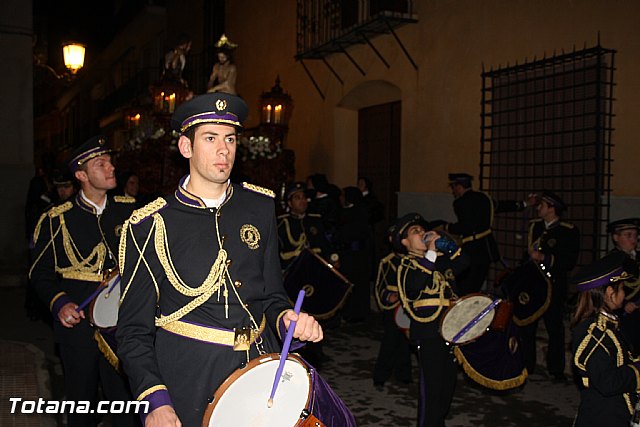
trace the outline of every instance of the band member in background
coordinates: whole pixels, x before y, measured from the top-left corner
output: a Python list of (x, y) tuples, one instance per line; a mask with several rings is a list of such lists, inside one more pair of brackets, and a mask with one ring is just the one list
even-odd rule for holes
[(182, 178), (174, 195), (159, 198), (134, 213), (125, 224), (120, 245), (122, 293), (117, 332), (119, 354), (135, 395), (151, 404), (145, 425), (200, 426), (206, 407), (216, 390), (235, 370), (261, 354), (280, 351), (289, 323), (296, 320), (291, 351), (300, 347), (300, 341), (319, 342), (323, 337), (322, 328), (312, 316), (302, 312), (298, 315), (294, 312), (284, 290), (279, 260), (274, 198), (273, 191), (252, 185), (231, 183), (229, 178), (235, 159), (238, 134), (249, 109), (242, 98), (221, 92), (196, 96), (179, 106), (172, 117), (172, 128), (181, 133), (178, 143), (179, 151), (189, 162), (189, 174)]
[[(530, 221), (528, 235), (528, 256), (542, 268), (550, 277), (552, 284), (551, 301), (547, 310), (542, 316), (548, 334), (549, 340), (546, 363), (549, 374), (556, 380), (565, 382), (565, 340), (564, 309), (567, 298), (567, 275), (575, 266), (578, 258), (580, 247), (580, 238), (578, 229), (573, 224), (561, 220), (561, 216), (566, 209), (566, 205), (559, 196), (552, 192), (544, 190), (541, 195), (540, 201), (537, 207), (538, 218)], [(521, 334), (526, 367), (530, 374), (534, 373), (536, 366), (536, 336), (538, 319), (530, 324), (522, 327)]]
[(281, 266), (283, 270), (299, 255), (304, 248), (308, 248), (333, 264), (338, 264), (339, 256), (332, 246), (327, 237), (321, 215), (307, 212), (308, 202), (305, 192), (305, 185), (299, 181), (290, 185), (285, 196), (288, 209), (288, 213), (278, 216), (278, 230)]
[(444, 228), (447, 232), (460, 237), (463, 252), (468, 255), (471, 263), (469, 269), (457, 278), (458, 288), (461, 296), (480, 291), (487, 275), (491, 262), (499, 261), (500, 257), (497, 244), (491, 229), (494, 213), (521, 211), (535, 202), (534, 195), (529, 195), (527, 201), (495, 201), (490, 196), (483, 192), (472, 190), (472, 176), (465, 173), (451, 173), (448, 177), (451, 190), (454, 197), (453, 208), (458, 222), (446, 224)]
[(578, 427), (608, 427), (613, 426), (624, 427), (629, 426), (637, 399), (637, 393), (640, 388), (640, 374), (638, 362), (632, 363), (629, 350), (619, 330), (619, 319), (614, 313), (624, 305), (624, 282), (637, 274), (637, 266), (620, 252), (614, 252), (588, 266), (582, 268), (573, 279), (580, 294), (576, 310), (572, 320), (572, 336), (573, 363), (579, 376), (580, 392), (580, 403), (574, 425)]
[(423, 225), (425, 221), (419, 214), (411, 213), (400, 218), (396, 224), (393, 240), (395, 250), (402, 255), (397, 274), (398, 287), (400, 299), (410, 318), (410, 339), (417, 346), (420, 368), (420, 392), (418, 408), (418, 426), (444, 426), (445, 419), (450, 407), (456, 383), (457, 367), (451, 349), (439, 333), (439, 324), (447, 308), (456, 296), (453, 268), (459, 255), (459, 250), (451, 256), (439, 256), (436, 247), (436, 241), (441, 237), (434, 231), (426, 232)]
[[(87, 309), (77, 309), (95, 291), (107, 272), (118, 268), (118, 241), (123, 224), (133, 211), (135, 199), (122, 197), (108, 198), (106, 192), (116, 186), (115, 169), (111, 162), (111, 155), (104, 136), (97, 136), (88, 140), (73, 151), (69, 168), (81, 185), (79, 192), (69, 200), (53, 207), (41, 216), (34, 233), (33, 263), (30, 270), (30, 275), (33, 285), (40, 297), (49, 307), (53, 316), (54, 338), (59, 347), (64, 373), (64, 390), (66, 399), (72, 401), (91, 401), (95, 405), (98, 398), (98, 385), (101, 384), (106, 399), (125, 401), (133, 399), (126, 380), (116, 369), (117, 359), (102, 335), (90, 325)], [(95, 414), (68, 413), (68, 426), (95, 426), (97, 422)], [(113, 414), (114, 425), (127, 426), (139, 424), (138, 414)]]
[[(620, 317), (620, 324), (621, 330), (631, 347), (635, 355), (640, 354), (640, 281), (634, 279), (625, 281), (625, 302), (621, 310), (617, 313)], [(640, 218), (626, 218), (610, 222), (607, 227), (607, 231), (611, 236), (614, 246), (613, 252), (622, 252), (628, 256), (636, 265), (640, 265), (640, 257), (637, 256), (638, 234), (640, 227)]]
[(348, 322), (355, 323), (366, 321), (370, 313), (371, 297), (371, 289), (370, 285), (372, 249), (372, 234), (368, 224), (368, 212), (363, 202), (363, 198), (359, 188), (352, 186), (343, 188), (340, 198), (341, 206), (338, 224), (332, 237), (333, 244), (337, 247), (341, 262), (341, 270), (354, 285), (352, 292), (343, 310), (344, 319)]
[(396, 323), (395, 318), (395, 310), (403, 310), (398, 293), (397, 278), (397, 270), (402, 256), (393, 249), (392, 240), (396, 227), (395, 223), (388, 227), (385, 236), (387, 245), (391, 250), (389, 254), (380, 260), (374, 290), (377, 304), (382, 314), (383, 334), (373, 373), (373, 384), (378, 389), (382, 389), (386, 381), (395, 373), (396, 379), (403, 383), (412, 383), (412, 372), (411, 349), (407, 334), (402, 331)]

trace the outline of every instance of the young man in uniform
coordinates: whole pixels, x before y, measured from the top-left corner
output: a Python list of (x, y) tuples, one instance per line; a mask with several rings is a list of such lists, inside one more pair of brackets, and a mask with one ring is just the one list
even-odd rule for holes
[[(319, 342), (324, 335), (317, 320), (305, 313), (295, 314), (284, 291), (278, 253), (278, 242), (273, 191), (245, 183), (241, 185), (230, 182), (229, 177), (234, 163), (238, 136), (247, 113), (247, 104), (238, 96), (218, 92), (198, 96), (179, 106), (172, 118), (172, 127), (181, 133), (178, 143), (179, 151), (189, 162), (189, 174), (182, 178), (174, 194), (154, 201), (134, 213), (125, 225), (121, 241), (122, 299), (118, 322), (118, 350), (135, 396), (150, 403), (150, 412), (146, 418), (146, 426), (200, 426), (206, 407), (217, 388), (237, 369), (261, 354), (279, 351), (290, 322), (297, 321), (293, 335), (292, 350), (300, 345), (299, 341)], [(265, 406), (269, 391), (265, 389)]]
[[(541, 269), (549, 274), (552, 284), (551, 301), (543, 317), (549, 338), (549, 342), (547, 354), (547, 366), (549, 373), (555, 380), (562, 381), (567, 380), (564, 373), (565, 365), (565, 341), (564, 308), (567, 297), (567, 275), (575, 266), (578, 258), (580, 246), (579, 230), (574, 225), (561, 219), (561, 215), (566, 210), (566, 205), (559, 196), (550, 191), (543, 191), (537, 208), (538, 218), (530, 222), (528, 234), (528, 253), (530, 258), (541, 266)], [(525, 363), (529, 374), (535, 372), (536, 362), (536, 336), (538, 320), (521, 328)]]
[[(101, 135), (90, 139), (73, 151), (68, 167), (80, 184), (80, 191), (69, 200), (53, 207), (41, 216), (34, 232), (33, 262), (30, 272), (30, 277), (34, 287), (42, 300), (47, 304), (54, 318), (53, 326), (55, 342), (59, 344), (61, 361), (63, 366), (65, 399), (71, 401), (90, 401), (96, 404), (99, 382), (107, 399), (125, 401), (132, 399), (126, 379), (116, 370), (117, 360), (104, 335), (90, 325), (87, 306), (82, 310), (79, 306), (95, 292), (107, 273), (118, 269), (117, 255), (119, 239), (123, 224), (133, 211), (135, 199), (118, 196), (113, 198), (107, 197), (107, 191), (116, 187), (116, 179), (105, 137)], [(68, 419), (69, 426), (96, 426), (95, 414), (81, 414), (69, 413)], [(113, 417), (114, 425), (123, 426), (136, 425), (140, 422), (137, 414), (126, 414)]]
[[(623, 334), (632, 348), (633, 353), (637, 355), (640, 351), (640, 281), (636, 278), (625, 281), (625, 302), (620, 312), (620, 327)], [(640, 230), (640, 218), (624, 218), (609, 223), (607, 227), (607, 231), (611, 236), (614, 247), (611, 252), (622, 252), (628, 256), (636, 266), (640, 266), (640, 258), (637, 253), (638, 237), (638, 233)]]
[(465, 260), (459, 256), (460, 250), (449, 256), (443, 254), (436, 249), (436, 241), (442, 237), (433, 231), (427, 232), (423, 225), (425, 221), (419, 214), (411, 213), (402, 217), (397, 221), (393, 239), (394, 248), (402, 257), (397, 269), (397, 282), (400, 299), (410, 318), (410, 339), (417, 347), (420, 369), (420, 390), (418, 410), (418, 427), (445, 426), (445, 419), (450, 407), (456, 383), (457, 368), (451, 348), (442, 337), (439, 331), (440, 322), (451, 303), (456, 297), (455, 271), (465, 267), (456, 265)]

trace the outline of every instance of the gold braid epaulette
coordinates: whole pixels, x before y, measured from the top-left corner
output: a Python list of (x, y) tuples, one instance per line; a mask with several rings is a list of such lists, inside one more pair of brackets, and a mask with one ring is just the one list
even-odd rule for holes
[(130, 216), (129, 221), (132, 224), (138, 224), (158, 211), (164, 207), (167, 203), (165, 199), (160, 197), (155, 200), (140, 208), (135, 210)]
[(48, 212), (47, 215), (52, 218), (56, 217), (69, 210), (73, 207), (72, 201), (68, 201), (60, 205), (52, 207)]
[(113, 199), (114, 201), (120, 203), (135, 203), (136, 199), (134, 197), (128, 196), (117, 195), (113, 197)]
[(69, 210), (73, 207), (72, 201), (68, 201), (60, 205), (52, 207), (41, 215), (34, 229), (33, 238), (33, 242), (37, 241), (41, 228), (43, 222), (45, 218), (52, 218), (57, 217)]
[(275, 192), (269, 189), (252, 184), (243, 181), (242, 186), (243, 188), (248, 190), (254, 192), (273, 198), (276, 196)]
[(559, 223), (559, 225), (563, 226), (563, 227), (571, 229), (575, 228), (575, 225), (571, 223), (562, 221), (562, 222)]

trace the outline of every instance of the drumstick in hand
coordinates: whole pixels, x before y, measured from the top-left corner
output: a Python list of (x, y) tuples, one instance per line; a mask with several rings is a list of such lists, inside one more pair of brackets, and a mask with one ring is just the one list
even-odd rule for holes
[[(273, 399), (283, 371), (284, 365), (288, 356), (288, 353), (292, 339), (296, 324), (296, 321), (291, 321), (286, 335), (279, 363), (274, 380), (270, 396), (266, 405), (270, 408), (273, 406)], [(305, 294), (305, 290), (300, 290), (294, 307), (294, 313), (299, 314)]]

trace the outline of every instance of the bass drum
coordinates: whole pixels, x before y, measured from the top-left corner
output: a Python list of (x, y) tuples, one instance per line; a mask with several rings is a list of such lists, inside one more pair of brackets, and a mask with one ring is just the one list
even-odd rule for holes
[(490, 328), (487, 332), (473, 342), (454, 348), (454, 353), (458, 362), (462, 365), (464, 371), (471, 380), (489, 389), (502, 391), (516, 388), (522, 386), (528, 376), (528, 372), (525, 366), (518, 333), (519, 329), (512, 321), (503, 331)]
[(305, 290), (305, 296), (302, 307), (302, 311), (311, 314), (318, 320), (325, 320), (331, 318), (345, 303), (353, 287), (349, 280), (334, 267), (309, 249), (305, 249), (299, 254), (284, 272), (284, 286), (291, 302), (295, 301), (300, 290)]
[(517, 326), (526, 326), (538, 320), (546, 311), (550, 305), (552, 292), (552, 285), (550, 277), (541, 268), (536, 262), (529, 260), (518, 267), (510, 274), (501, 280), (500, 284), (504, 293), (513, 304), (513, 320)]
[(267, 404), (280, 360), (280, 354), (270, 353), (251, 360), (246, 367), (238, 369), (228, 377), (215, 393), (212, 402), (207, 406), (201, 427), (291, 427), (295, 426), (314, 427), (356, 427), (355, 419), (344, 403), (314, 369), (302, 359), (290, 353), (285, 362), (281, 380), (276, 390), (271, 408)]

